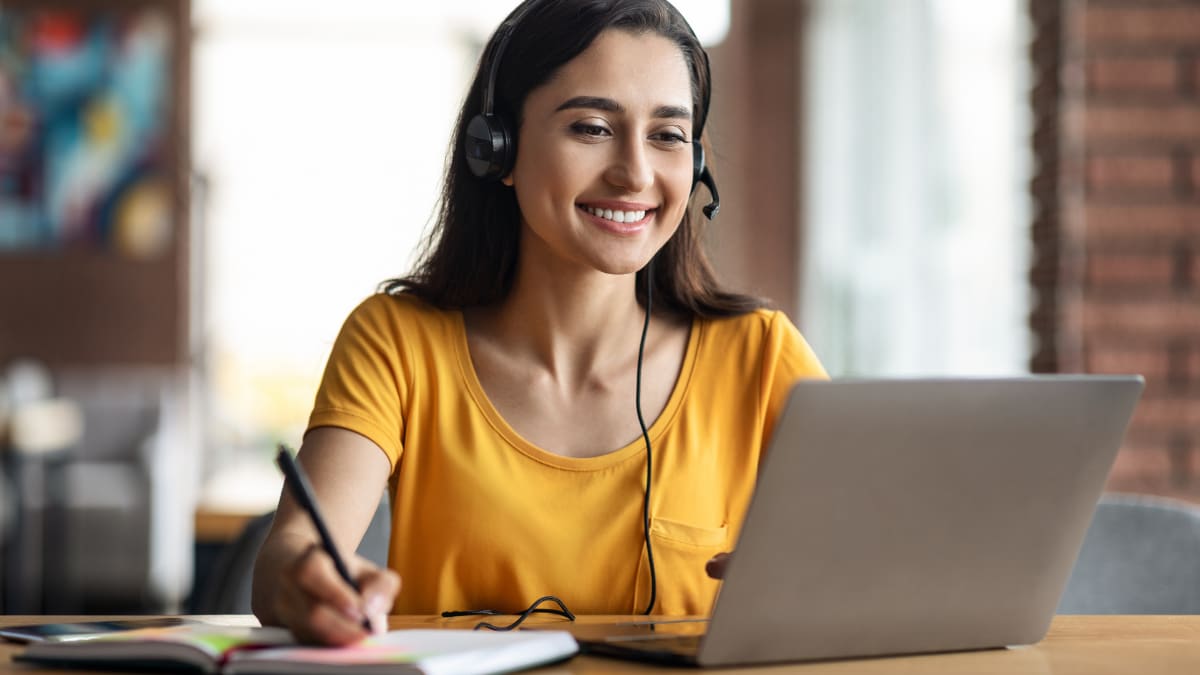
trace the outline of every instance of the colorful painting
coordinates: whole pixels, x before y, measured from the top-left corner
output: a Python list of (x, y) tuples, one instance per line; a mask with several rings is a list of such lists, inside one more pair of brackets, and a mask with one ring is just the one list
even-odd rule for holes
[(171, 24), (165, 14), (152, 8), (109, 13), (45, 9), (12, 10), (0, 8), (0, 252), (84, 248), (114, 251), (127, 256), (143, 258), (159, 256), (171, 243), (175, 218), (170, 163), (173, 72)]

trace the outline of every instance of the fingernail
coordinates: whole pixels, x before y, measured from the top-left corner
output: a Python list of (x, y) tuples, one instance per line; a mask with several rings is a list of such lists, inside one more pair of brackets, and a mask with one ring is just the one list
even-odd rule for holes
[(372, 614), (369, 620), (371, 627), (371, 632), (375, 634), (381, 634), (386, 632), (388, 628), (386, 616), (382, 614)]
[(380, 594), (372, 594), (368, 596), (364, 605), (364, 611), (371, 616), (380, 616), (385, 615), (388, 609), (386, 598)]

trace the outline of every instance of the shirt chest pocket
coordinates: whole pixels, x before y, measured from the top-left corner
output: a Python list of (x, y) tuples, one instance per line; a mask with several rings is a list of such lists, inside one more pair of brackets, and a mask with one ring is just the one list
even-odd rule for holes
[[(705, 563), (715, 554), (729, 549), (729, 527), (724, 524), (718, 527), (707, 527), (656, 517), (651, 519), (650, 538), (657, 581), (657, 595), (653, 613), (673, 616), (686, 615), (705, 616), (709, 614), (720, 583), (706, 575)], [(650, 599), (650, 575), (644, 546), (636, 584), (634, 612), (643, 612)]]

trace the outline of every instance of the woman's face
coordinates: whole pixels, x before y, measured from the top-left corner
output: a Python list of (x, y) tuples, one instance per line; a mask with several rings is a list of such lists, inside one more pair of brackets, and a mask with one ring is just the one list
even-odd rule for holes
[(522, 264), (563, 262), (612, 274), (627, 274), (640, 270), (673, 234), (684, 214), (692, 185), (692, 99), (688, 65), (678, 45), (657, 34), (610, 29), (601, 33), (586, 50), (560, 68), (547, 83), (531, 92), (525, 101), (514, 170), (504, 182), (514, 187), (522, 214)]

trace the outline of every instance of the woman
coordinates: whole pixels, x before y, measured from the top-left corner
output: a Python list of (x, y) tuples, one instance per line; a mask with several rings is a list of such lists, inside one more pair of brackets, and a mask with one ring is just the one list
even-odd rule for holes
[(286, 625), (304, 640), (340, 644), (362, 638), (364, 617), (378, 630), (388, 609), (410, 614), (489, 609), (516, 613), (541, 596), (554, 595), (577, 613), (707, 614), (718, 585), (705, 566), (732, 546), (755, 480), (760, 455), (790, 386), (797, 378), (826, 376), (817, 359), (785, 316), (718, 287), (701, 247), (701, 234), (687, 207), (698, 180), (711, 184), (698, 144), (709, 108), (708, 58), (683, 18), (666, 0), (525, 0), (489, 40), (458, 121), (437, 224), (414, 275), (391, 282), (351, 313), (334, 347), (300, 453), (340, 549), (352, 550), (364, 532), (386, 483), (393, 510), (389, 570), (351, 559), (359, 594), (339, 578), (305, 517), (285, 494), (255, 570), (254, 609), (264, 624)]

